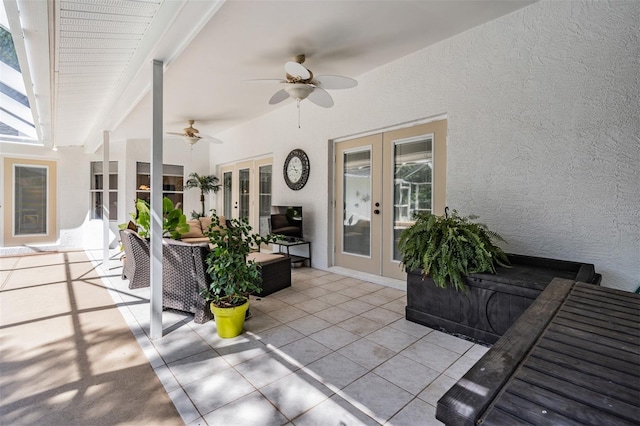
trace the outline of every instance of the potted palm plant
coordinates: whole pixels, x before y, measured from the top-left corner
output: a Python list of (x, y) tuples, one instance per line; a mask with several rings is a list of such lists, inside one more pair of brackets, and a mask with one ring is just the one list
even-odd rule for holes
[(195, 172), (189, 174), (189, 178), (186, 182), (185, 186), (187, 189), (194, 188), (199, 188), (201, 192), (200, 199), (202, 211), (200, 212), (192, 211), (191, 216), (195, 219), (206, 216), (205, 211), (205, 194), (212, 192), (216, 193), (220, 188), (219, 179), (214, 175), (202, 175), (202, 176)]
[(211, 224), (209, 230), (209, 240), (212, 248), (206, 260), (208, 266), (207, 271), (211, 278), (209, 288), (202, 292), (210, 306), (215, 318), (218, 335), (224, 338), (235, 337), (242, 333), (246, 311), (249, 306), (249, 294), (261, 292), (261, 278), (259, 266), (252, 260), (247, 261), (248, 254), (262, 244), (267, 244), (275, 241), (275, 236), (269, 235), (264, 237), (252, 232), (252, 228), (246, 219), (231, 219), (228, 227), (220, 223), (220, 219), (214, 212), (211, 217)]

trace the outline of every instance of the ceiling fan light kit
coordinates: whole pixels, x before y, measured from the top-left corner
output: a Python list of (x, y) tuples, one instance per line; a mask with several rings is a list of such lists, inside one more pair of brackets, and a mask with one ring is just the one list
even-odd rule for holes
[(307, 98), (311, 93), (314, 89), (314, 87), (306, 84), (300, 83), (284, 83), (285, 85), (284, 90), (288, 93), (291, 98), (298, 100), (302, 100)]
[(184, 136), (185, 140), (191, 145), (193, 145), (199, 141), (201, 139), (197, 136)]

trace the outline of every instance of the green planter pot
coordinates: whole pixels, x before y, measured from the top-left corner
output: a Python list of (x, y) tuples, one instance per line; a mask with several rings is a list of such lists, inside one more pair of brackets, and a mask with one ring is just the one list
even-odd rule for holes
[(249, 306), (249, 301), (247, 300), (244, 304), (236, 307), (228, 308), (220, 308), (211, 303), (210, 307), (212, 312), (214, 315), (218, 336), (222, 338), (231, 338), (236, 337), (242, 333), (245, 319), (246, 312)]

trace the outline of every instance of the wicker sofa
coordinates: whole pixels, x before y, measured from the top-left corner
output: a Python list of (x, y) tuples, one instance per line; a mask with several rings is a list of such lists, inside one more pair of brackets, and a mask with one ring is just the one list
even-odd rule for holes
[[(209, 241), (207, 235), (209, 228), (211, 224), (211, 217), (201, 217), (197, 219), (188, 220), (187, 222), (190, 226), (190, 230), (186, 233), (181, 235), (181, 241), (189, 243), (208, 243)], [(226, 221), (224, 216), (219, 216), (221, 226), (223, 229), (226, 225)]]

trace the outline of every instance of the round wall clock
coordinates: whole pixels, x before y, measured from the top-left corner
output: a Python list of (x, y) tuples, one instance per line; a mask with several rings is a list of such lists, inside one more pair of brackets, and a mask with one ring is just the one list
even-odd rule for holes
[(307, 182), (310, 170), (310, 162), (305, 152), (300, 149), (293, 149), (288, 155), (285, 161), (283, 171), (285, 181), (289, 188), (295, 190), (299, 190), (303, 188)]

